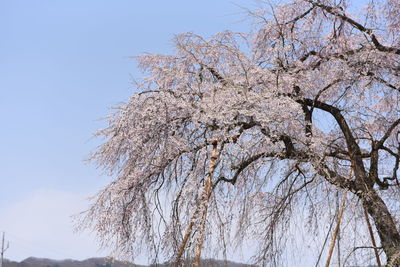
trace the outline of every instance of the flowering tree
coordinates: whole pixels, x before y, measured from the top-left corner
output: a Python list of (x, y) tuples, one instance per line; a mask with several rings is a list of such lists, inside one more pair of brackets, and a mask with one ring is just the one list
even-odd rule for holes
[[(200, 258), (202, 248), (218, 247), (223, 254), (232, 246), (248, 237), (259, 244), (255, 261), (277, 266), (288, 239), (289, 230), (301, 222), (314, 235), (330, 235), (330, 230), (320, 225), (335, 220), (339, 212), (335, 200), (339, 195), (347, 198), (340, 210), (344, 212), (341, 230), (342, 239), (357, 238), (351, 245), (341, 245), (345, 252), (337, 260), (344, 261), (359, 248), (384, 254), (389, 264), (400, 266), (399, 198), (400, 124), (400, 1), (394, 0), (371, 2), (357, 18), (349, 13), (347, 0), (295, 0), (276, 6), (265, 4), (266, 8), (250, 12), (255, 19), (255, 29), (250, 33), (222, 32), (207, 40), (193, 34), (181, 34), (175, 38), (176, 50), (175, 55), (144, 55), (138, 57), (140, 67), (149, 74), (139, 85), (141, 92), (134, 95), (109, 118), (109, 127), (96, 133), (107, 139), (92, 157), (95, 162), (116, 178), (97, 194), (83, 221), (83, 226), (94, 229), (105, 245), (113, 245), (117, 251), (131, 256), (147, 247), (156, 262), (159, 255), (173, 259), (179, 266), (182, 256)], [(370, 235), (365, 235), (370, 219), (372, 224)], [(378, 244), (369, 240), (376, 236)], [(323, 251), (325, 246), (316, 245)]]

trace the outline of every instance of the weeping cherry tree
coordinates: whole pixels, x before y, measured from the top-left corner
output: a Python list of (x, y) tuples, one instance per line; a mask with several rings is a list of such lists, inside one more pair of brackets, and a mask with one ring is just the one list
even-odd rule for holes
[[(90, 209), (85, 212), (80, 226), (95, 230), (104, 246), (113, 247), (120, 257), (131, 258), (144, 251), (156, 262), (166, 258), (179, 267), (192, 258), (196, 267), (201, 256), (226, 257), (247, 241), (256, 245), (253, 262), (273, 266), (283, 266), (285, 254), (294, 239), (314, 244), (316, 265), (326, 256), (329, 240), (338, 221), (339, 210), (343, 210), (343, 219), (340, 225), (341, 252), (335, 261), (339, 263), (357, 261), (357, 255), (375, 255), (393, 266), (400, 266), (400, 235), (398, 221), (400, 217), (400, 184), (398, 180), (400, 153), (400, 2), (396, 0), (372, 1), (362, 8), (347, 0), (295, 0), (276, 5), (265, 3), (257, 10), (249, 11), (255, 26), (247, 33), (226, 31), (206, 39), (191, 33), (179, 34), (174, 40), (175, 50), (173, 55), (148, 54), (136, 57), (146, 76), (138, 84), (139, 93), (133, 95), (109, 117), (109, 126), (97, 133), (105, 141), (92, 156), (93, 161), (115, 179), (94, 197)], [(306, 234), (293, 236), (300, 227)], [(346, 199), (340, 203), (336, 204), (337, 199)]]

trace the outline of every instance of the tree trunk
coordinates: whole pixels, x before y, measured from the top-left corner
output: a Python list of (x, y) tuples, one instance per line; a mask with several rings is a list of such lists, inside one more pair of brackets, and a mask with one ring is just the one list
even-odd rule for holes
[(367, 211), (372, 218), (375, 224), (378, 234), (380, 238), (383, 249), (387, 257), (388, 262), (392, 264), (387, 266), (400, 266), (400, 234), (397, 228), (392, 216), (383, 200), (381, 198), (376, 192), (376, 191), (371, 188), (361, 194), (360, 197)]

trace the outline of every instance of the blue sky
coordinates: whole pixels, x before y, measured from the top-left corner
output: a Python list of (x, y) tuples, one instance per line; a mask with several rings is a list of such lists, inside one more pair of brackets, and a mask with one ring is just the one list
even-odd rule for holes
[(110, 180), (92, 165), (85, 164), (84, 160), (96, 147), (100, 141), (91, 138), (92, 132), (105, 126), (104, 121), (99, 120), (110, 112), (109, 107), (118, 105), (136, 91), (131, 82), (132, 77), (140, 79), (141, 73), (137, 71), (135, 61), (129, 57), (146, 52), (157, 53), (171, 53), (173, 49), (171, 40), (174, 34), (188, 31), (207, 36), (223, 30), (245, 30), (243, 11), (237, 6), (247, 1), (210, 0), (196, 1), (172, 0), (168, 1), (100, 0), (0, 0), (0, 113), (2, 125), (0, 133), (0, 182), (0, 230), (6, 232), (6, 237), (10, 242), (10, 247), (5, 256), (14, 260), (21, 260), (29, 256), (57, 258), (82, 258), (103, 255), (107, 252), (98, 252), (95, 242), (86, 235), (73, 235), (69, 216), (84, 209), (87, 204), (86, 198)]
[(87, 205), (86, 199), (110, 180), (92, 165), (85, 164), (84, 159), (94, 150), (101, 140), (91, 139), (92, 132), (105, 126), (104, 121), (99, 120), (111, 112), (109, 108), (126, 100), (135, 90), (130, 79), (141, 77), (134, 60), (129, 57), (145, 53), (171, 53), (173, 49), (171, 40), (174, 34), (188, 31), (207, 36), (225, 30), (246, 31), (248, 27), (243, 10), (238, 6), (255, 6), (255, 1), (237, 0), (207, 0), (199, 1), (171, 0), (167, 1), (157, 0), (140, 1), (128, 0), (67, 0), (0, 0), (0, 116), (2, 125), (0, 133), (0, 215), (0, 231), (6, 231), (6, 239), (10, 241), (10, 247), (4, 256), (14, 260), (21, 260), (29, 256), (46, 257), (58, 259), (69, 258), (81, 259), (89, 257), (107, 255), (106, 251), (98, 252), (96, 242), (87, 234), (73, 235), (70, 216), (85, 209)]
[(4, 129), (1, 133), (1, 154), (3, 190), (2, 198), (14, 200), (36, 188), (51, 187), (74, 189), (78, 186), (82, 189), (92, 187), (93, 183), (92, 176), (97, 176), (93, 169), (82, 165), (82, 161), (97, 143), (89, 140), (91, 133), (103, 126), (103, 122), (95, 120), (103, 117), (111, 111), (107, 108), (116, 105), (133, 93), (135, 88), (130, 84), (131, 76), (139, 78), (141, 74), (137, 72), (134, 61), (130, 57), (144, 52), (169, 53), (172, 49), (171, 39), (174, 33), (192, 31), (206, 36), (224, 29), (240, 28), (241, 23), (237, 23), (242, 16), (232, 15), (240, 9), (228, 1), (219, 1), (217, 5), (205, 0), (202, 5), (187, 4), (188, 1), (83, 1), (0, 1), (0, 31), (2, 38), (0, 45), (0, 109)]

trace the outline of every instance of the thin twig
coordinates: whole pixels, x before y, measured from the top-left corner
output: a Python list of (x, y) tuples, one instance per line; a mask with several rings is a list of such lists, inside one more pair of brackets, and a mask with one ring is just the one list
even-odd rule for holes
[(344, 192), (343, 198), (341, 203), (341, 207), (338, 215), (336, 227), (334, 232), (332, 238), (329, 251), (328, 253), (328, 257), (326, 262), (325, 267), (329, 267), (331, 258), (333, 253), (334, 248), (337, 236), (339, 232), (341, 222), (344, 210), (345, 209), (346, 195), (347, 192)]

